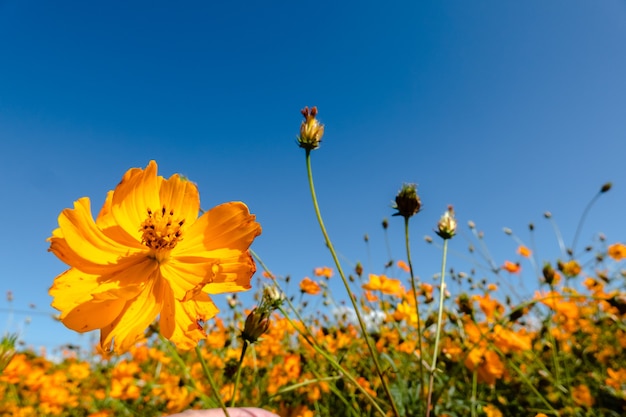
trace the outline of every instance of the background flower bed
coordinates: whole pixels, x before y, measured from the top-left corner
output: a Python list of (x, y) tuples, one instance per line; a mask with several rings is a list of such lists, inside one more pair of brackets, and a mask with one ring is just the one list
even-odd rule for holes
[[(540, 273), (539, 290), (530, 298), (513, 302), (513, 294), (502, 298), (496, 294), (501, 274), (516, 273), (504, 266), (485, 279), (468, 273), (452, 273), (452, 278), (464, 292), (447, 294), (440, 360), (434, 388), (435, 416), (504, 415), (620, 416), (626, 412), (626, 299), (623, 264), (626, 246), (602, 242), (597, 248), (588, 248), (579, 258), (545, 265)], [(217, 406), (196, 357), (188, 353), (172, 354), (173, 346), (159, 338), (153, 326), (146, 333), (145, 340), (125, 355), (104, 360), (95, 353), (87, 355), (67, 349), (59, 362), (31, 351), (12, 352), (6, 339), (0, 379), (0, 416), (66, 415), (70, 416), (165, 415), (187, 409)], [(359, 391), (310, 347), (285, 317), (275, 313), (269, 330), (245, 358), (241, 382), (235, 396), (237, 404), (261, 406), (284, 416), (377, 415)], [(402, 415), (421, 415), (424, 405), (420, 402), (419, 357), (415, 327), (413, 295), (408, 288), (406, 262), (390, 264), (381, 274), (365, 276), (359, 267), (349, 275), (354, 289), (359, 291), (359, 304), (370, 319), (368, 328), (382, 359), (383, 369)], [(305, 321), (296, 325), (309, 328), (315, 340), (355, 376), (361, 387), (384, 405), (385, 399), (380, 383), (367, 358), (369, 353), (349, 311), (328, 289), (329, 280), (335, 279), (332, 268), (315, 268), (310, 278), (303, 278), (298, 293), (288, 294)], [(234, 375), (241, 349), (240, 331), (249, 308), (233, 297), (229, 309), (206, 324), (207, 342), (202, 351), (226, 402), (233, 396)], [(424, 358), (430, 358), (434, 335), (436, 286), (421, 281), (417, 294), (422, 316)], [(286, 279), (264, 271), (256, 286), (285, 286)], [(518, 252), (524, 255), (518, 268), (532, 267), (534, 257), (528, 248), (520, 247)], [(306, 306), (313, 302), (321, 308)]]

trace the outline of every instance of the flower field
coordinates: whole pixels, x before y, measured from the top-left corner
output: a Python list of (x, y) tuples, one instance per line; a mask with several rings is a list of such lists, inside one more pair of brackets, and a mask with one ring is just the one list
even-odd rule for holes
[[(88, 214), (89, 199), (82, 199), (59, 216), (59, 228), (52, 233), (50, 250), (70, 268), (54, 280), (50, 293), (62, 323), (77, 331), (100, 330), (100, 340), (89, 355), (68, 347), (59, 361), (35, 352), (16, 348), (16, 337), (6, 334), (0, 347), (0, 416), (165, 416), (190, 409), (223, 408), (227, 405), (260, 407), (284, 417), (341, 416), (625, 416), (626, 408), (626, 245), (601, 238), (583, 250), (566, 249), (560, 258), (541, 264), (530, 245), (521, 244), (501, 266), (492, 260), (489, 274), (457, 271), (448, 259), (448, 242), (456, 237), (459, 227), (452, 206), (445, 210), (429, 243), (441, 245), (442, 267), (436, 281), (418, 279), (410, 254), (409, 223), (422, 207), (415, 185), (404, 185), (396, 197), (396, 214), (406, 227), (406, 254), (402, 260), (391, 261), (377, 274), (365, 274), (362, 265), (343, 271), (317, 205), (310, 157), (319, 147), (324, 131), (315, 108), (305, 110), (298, 143), (305, 150), (312, 198), (321, 229), (335, 264), (313, 268), (311, 276), (298, 279), (297, 285), (287, 285), (293, 278), (277, 276), (249, 246), (262, 229), (243, 203), (230, 203), (202, 212), (194, 185), (176, 175), (167, 180), (156, 175), (156, 162), (127, 172), (94, 221)], [(534, 294), (522, 299), (501, 291), (501, 275), (519, 273), (521, 268), (535, 271)], [(229, 307), (218, 314), (208, 294), (240, 292), (250, 288), (255, 294), (256, 306), (244, 305), (236, 294), (229, 296)], [(332, 281), (342, 282), (345, 293), (330, 289)], [(482, 243), (482, 236), (470, 221), (468, 229)], [(611, 186), (605, 184), (598, 195), (608, 192)]]

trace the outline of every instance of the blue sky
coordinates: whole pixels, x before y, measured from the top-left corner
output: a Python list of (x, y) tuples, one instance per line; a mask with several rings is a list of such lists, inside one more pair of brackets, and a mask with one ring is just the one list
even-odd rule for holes
[[(0, 331), (21, 329), (26, 344), (51, 346), (85, 341), (50, 318), (48, 287), (65, 266), (48, 252), (46, 243), (60, 211), (82, 196), (90, 197), (95, 211), (128, 168), (145, 165), (155, 158), (164, 177), (179, 172), (198, 183), (204, 209), (233, 199), (246, 202), (264, 228), (252, 247), (278, 275), (291, 275), (296, 283), (316, 266), (332, 265), (313, 213), (307, 186), (303, 151), (295, 145), (303, 107), (316, 105), (327, 132), (322, 145), (312, 156), (319, 201), (330, 233), (348, 268), (359, 259), (369, 272), (380, 273), (388, 257), (381, 221), (387, 217), (393, 259), (403, 259), (402, 219), (392, 218), (391, 202), (403, 182), (416, 182), (424, 208), (411, 224), (415, 269), (426, 282), (439, 270), (440, 250), (423, 242), (449, 203), (455, 206), (463, 233), (451, 242), (452, 251), (467, 254), (467, 220), (476, 221), (497, 263), (515, 257), (516, 243), (501, 232), (508, 226), (525, 240), (529, 221), (537, 226), (535, 239), (539, 261), (557, 259), (560, 250), (544, 212), (550, 209), (569, 243), (584, 207), (605, 181), (612, 181), (615, 188), (596, 203), (580, 236), (581, 247), (603, 231), (610, 242), (626, 240), (626, 169), (626, 4), (622, 1), (489, 2), (485, 1), (395, 2), (187, 2), (182, 6), (166, 2), (56, 2), (0, 0), (0, 186), (4, 239), (0, 239)], [(536, 279), (529, 267), (521, 277), (509, 277), (513, 286)], [(464, 268), (463, 259), (452, 256), (449, 265)], [(10, 290), (15, 298), (10, 307), (3, 296)]]

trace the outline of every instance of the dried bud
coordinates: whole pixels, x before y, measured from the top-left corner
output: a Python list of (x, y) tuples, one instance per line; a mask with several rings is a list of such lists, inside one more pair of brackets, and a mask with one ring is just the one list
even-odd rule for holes
[(602, 186), (600, 191), (601, 193), (605, 193), (609, 191), (612, 187), (612, 183), (611, 182), (607, 182)]
[(406, 220), (420, 211), (421, 206), (421, 202), (416, 190), (416, 184), (404, 184), (396, 196), (394, 209), (398, 210), (398, 212), (393, 214), (395, 216), (403, 216)]
[(382, 224), (383, 229), (386, 230), (388, 227), (388, 221), (385, 217), (385, 219), (383, 219)]
[(320, 124), (316, 118), (317, 112), (317, 107), (310, 108), (306, 107), (300, 111), (305, 119), (302, 123), (300, 129), (300, 135), (297, 139), (300, 146), (308, 151), (313, 150), (318, 148), (324, 133), (324, 125)]
[(241, 335), (244, 340), (250, 343), (255, 343), (259, 338), (261, 336), (269, 330), (270, 323), (269, 316), (269, 311), (264, 311), (254, 308), (247, 317), (245, 322), (244, 329)]
[(355, 267), (355, 271), (358, 276), (361, 277), (363, 273), (363, 267), (361, 263), (359, 262), (358, 261)]
[(545, 282), (549, 285), (553, 284), (555, 280), (555, 272), (551, 265), (552, 264), (546, 263), (543, 268), (542, 271)]
[(551, 212), (547, 211), (544, 213), (544, 217), (547, 219), (550, 219), (552, 216)]
[(512, 235), (512, 229), (511, 229), (507, 227), (505, 227), (504, 229), (503, 227), (503, 232), (507, 235)]
[(438, 224), (438, 229), (434, 232), (438, 235), (445, 240), (450, 239), (455, 235), (457, 226), (457, 222), (454, 216), (454, 211), (452, 206), (450, 205), (439, 221)]

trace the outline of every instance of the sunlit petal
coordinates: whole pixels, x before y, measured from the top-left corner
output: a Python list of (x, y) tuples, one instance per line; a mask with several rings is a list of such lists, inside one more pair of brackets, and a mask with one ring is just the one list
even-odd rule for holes
[(255, 220), (255, 216), (250, 214), (246, 205), (240, 202), (230, 202), (218, 206), (206, 212), (188, 229), (186, 238), (176, 248), (175, 256), (199, 256), (211, 258), (218, 258), (233, 255), (226, 250), (236, 250), (243, 251), (248, 249), (254, 238), (261, 233), (261, 227)]
[(117, 223), (121, 227), (130, 235), (141, 241), (140, 226), (145, 219), (146, 215), (148, 209), (155, 211), (160, 209), (159, 192), (162, 177), (157, 177), (157, 164), (151, 160), (145, 170), (136, 168), (128, 171), (123, 178), (114, 191), (111, 204), (111, 212)]
[(198, 341), (207, 337), (203, 330), (201, 324), (206, 321), (215, 316), (219, 311), (210, 298), (205, 294), (199, 294), (191, 300), (182, 303), (173, 301), (173, 299), (165, 300), (164, 308), (160, 320), (160, 325), (162, 334), (182, 349), (190, 349), (194, 347)]
[(162, 279), (158, 279), (158, 273), (157, 270), (148, 282), (144, 289), (140, 292), (136, 298), (126, 302), (122, 311), (113, 322), (101, 329), (101, 346), (104, 351), (124, 352), (138, 340), (142, 337), (145, 330), (155, 319), (161, 310), (162, 305), (164, 288)]

